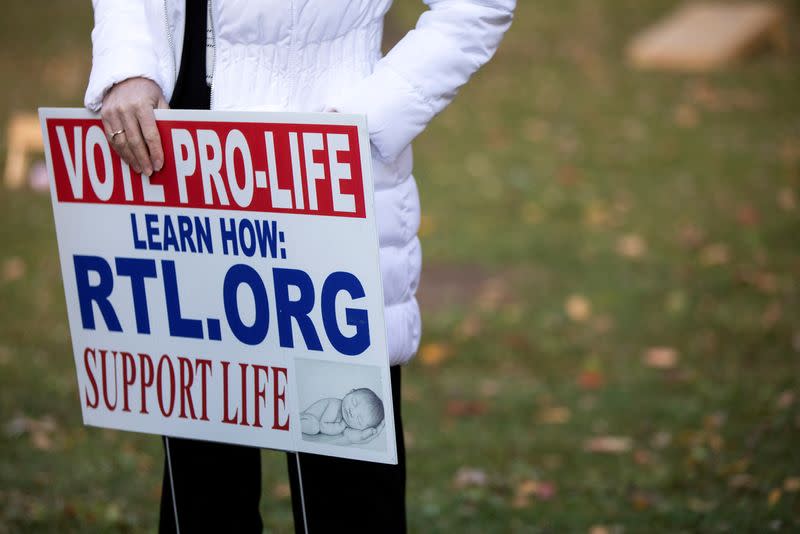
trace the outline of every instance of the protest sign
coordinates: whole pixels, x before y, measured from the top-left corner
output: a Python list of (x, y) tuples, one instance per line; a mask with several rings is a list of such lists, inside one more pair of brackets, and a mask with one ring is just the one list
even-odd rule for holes
[(88, 425), (396, 464), (394, 429), (368, 138), (364, 116), (302, 113), (254, 113), (159, 110), (156, 115), (165, 157), (163, 169), (149, 178), (137, 174), (114, 154), (99, 118), (81, 109), (40, 109), (40, 113), (83, 420)]

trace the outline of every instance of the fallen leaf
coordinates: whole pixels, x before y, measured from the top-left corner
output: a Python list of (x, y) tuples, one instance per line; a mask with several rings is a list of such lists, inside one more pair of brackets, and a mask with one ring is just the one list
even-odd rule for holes
[(669, 347), (652, 347), (647, 349), (644, 356), (644, 362), (646, 366), (661, 369), (672, 369), (677, 365), (678, 359), (678, 353), (676, 349)]
[(459, 325), (456, 332), (457, 336), (463, 339), (473, 338), (480, 334), (482, 327), (482, 321), (479, 315), (475, 314), (471, 314), (466, 316), (462, 322)]
[(535, 497), (539, 500), (545, 501), (550, 500), (556, 495), (557, 490), (555, 485), (553, 482), (543, 481), (537, 483), (534, 492)]
[(463, 489), (469, 487), (484, 487), (488, 482), (488, 477), (485, 471), (480, 469), (468, 467), (462, 467), (456, 473), (453, 480), (453, 486), (457, 489)]
[(673, 116), (674, 122), (679, 126), (685, 128), (695, 128), (699, 122), (699, 116), (696, 110), (693, 106), (686, 104), (682, 104), (674, 109)]
[(419, 356), (423, 364), (430, 366), (437, 366), (450, 356), (451, 352), (450, 346), (444, 343), (433, 342), (423, 345), (421, 349), (420, 348)]
[(793, 189), (787, 187), (779, 190), (777, 197), (777, 203), (779, 207), (785, 211), (791, 211), (795, 210), (797, 205), (797, 201), (795, 193)]
[(628, 234), (619, 238), (616, 245), (616, 250), (619, 255), (631, 259), (640, 259), (646, 252), (647, 246), (645, 241), (639, 234)]
[(529, 497), (517, 494), (514, 494), (511, 505), (515, 509), (521, 509), (526, 508), (530, 506), (531, 502)]
[[(563, 165), (556, 170), (556, 179), (560, 185), (569, 187), (578, 183), (582, 177), (580, 170), (572, 165)], [(566, 141), (565, 143), (559, 145), (563, 153), (572, 153), (576, 145), (570, 141)]]
[(537, 143), (543, 140), (548, 136), (550, 129), (549, 123), (539, 118), (530, 118), (525, 121), (522, 128), (523, 136), (529, 141), (533, 143)]
[(487, 413), (487, 407), (485, 403), (481, 401), (472, 401), (468, 400), (454, 399), (447, 403), (445, 412), (447, 416), (456, 417), (478, 416)]
[(645, 510), (651, 508), (653, 504), (655, 499), (651, 494), (641, 490), (635, 489), (630, 493), (629, 499), (635, 510)]
[(2, 267), (2, 276), (4, 282), (12, 282), (20, 279), (26, 274), (26, 264), (21, 258), (14, 256), (4, 260)]
[(717, 507), (717, 503), (713, 501), (701, 499), (696, 497), (691, 497), (688, 501), (688, 505), (689, 509), (695, 512), (700, 513), (706, 513), (711, 511)]
[(750, 490), (756, 488), (756, 482), (753, 476), (747, 473), (739, 473), (730, 478), (728, 482), (728, 486), (733, 489), (741, 490), (742, 489)]
[(589, 528), (588, 534), (611, 534), (611, 530), (607, 527), (604, 525), (594, 525)]
[(560, 406), (550, 406), (544, 408), (539, 412), (538, 419), (539, 422), (547, 424), (562, 424), (568, 422), (571, 416), (571, 412), (568, 407)]
[(779, 155), (782, 160), (787, 163), (794, 163), (800, 160), (800, 138), (789, 138), (784, 141), (779, 150)]
[(790, 390), (784, 390), (779, 396), (776, 402), (776, 406), (780, 409), (786, 409), (790, 407), (794, 403), (795, 399), (795, 393)]
[(730, 254), (727, 245), (720, 243), (714, 243), (708, 245), (701, 250), (700, 259), (701, 264), (705, 266), (715, 266), (727, 264), (730, 260)]
[(651, 465), (653, 462), (653, 455), (648, 451), (644, 449), (636, 449), (633, 454), (633, 457), (636, 464), (641, 465)]
[(605, 377), (600, 371), (594, 370), (583, 370), (578, 377), (578, 385), (585, 390), (596, 390), (602, 388), (605, 384)]
[(774, 326), (779, 322), (783, 315), (783, 309), (779, 301), (773, 301), (767, 305), (761, 317), (761, 323), (764, 328), (770, 328)]
[(410, 449), (415, 447), (416, 443), (416, 439), (414, 434), (407, 430), (404, 430), (403, 435), (405, 449)]
[(34, 448), (38, 450), (45, 451), (50, 451), (53, 447), (53, 443), (49, 434), (41, 430), (32, 430), (31, 433), (31, 442)]
[(782, 496), (782, 490), (779, 488), (775, 488), (770, 491), (768, 495), (768, 499), (767, 499), (769, 507), (774, 507), (780, 500)]
[(614, 319), (607, 315), (601, 315), (594, 318), (591, 323), (591, 327), (593, 331), (599, 334), (603, 334), (609, 332), (614, 328)]
[(481, 382), (479, 389), (481, 396), (486, 397), (493, 397), (499, 392), (501, 388), (500, 384), (497, 380), (487, 379)]
[(685, 246), (689, 248), (697, 248), (706, 240), (706, 234), (702, 229), (692, 224), (688, 224), (681, 227), (679, 234), (679, 241)]
[(502, 302), (507, 298), (507, 283), (505, 279), (499, 277), (489, 278), (482, 286), (477, 296), (478, 308), (484, 312), (492, 312), (497, 310)]
[(430, 235), (435, 230), (436, 224), (435, 220), (433, 216), (428, 214), (424, 214), (420, 216), (420, 223), (418, 233), (419, 237), (424, 237)]
[(593, 227), (598, 227), (605, 226), (610, 220), (610, 214), (607, 207), (605, 205), (597, 203), (592, 203), (586, 209), (584, 215), (584, 220), (587, 225)]
[(667, 447), (671, 444), (672, 440), (672, 434), (668, 432), (664, 431), (660, 431), (655, 433), (652, 437), (650, 441), (651, 446), (656, 449), (663, 449)]
[(622, 436), (608, 436), (599, 436), (591, 438), (584, 443), (584, 449), (588, 452), (616, 454), (626, 453), (632, 448), (632, 442), (631, 438)]
[(750, 227), (755, 226), (759, 223), (761, 218), (759, 213), (753, 206), (748, 204), (740, 207), (737, 212), (736, 217), (739, 224), (746, 227)]
[(529, 506), (531, 497), (541, 501), (547, 501), (552, 499), (556, 494), (556, 487), (554, 483), (546, 481), (539, 481), (528, 479), (521, 482), (516, 488), (514, 498), (511, 505), (515, 508), (523, 508)]
[(704, 426), (708, 429), (720, 429), (726, 423), (727, 419), (727, 414), (723, 411), (716, 411), (706, 416), (704, 420)]
[(287, 483), (278, 483), (273, 486), (272, 493), (273, 496), (278, 499), (285, 499), (291, 496), (291, 486)]
[(800, 477), (790, 477), (785, 479), (784, 483), (783, 488), (786, 492), (794, 493), (800, 491)]
[(584, 296), (575, 294), (570, 296), (569, 296), (565, 303), (565, 310), (569, 318), (577, 322), (582, 322), (588, 319), (591, 314), (591, 306), (588, 300)]

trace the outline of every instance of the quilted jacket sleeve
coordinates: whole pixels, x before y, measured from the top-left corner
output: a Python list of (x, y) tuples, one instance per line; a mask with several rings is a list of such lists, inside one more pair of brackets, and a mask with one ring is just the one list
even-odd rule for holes
[(92, 32), (93, 55), (91, 73), (85, 97), (85, 106), (92, 111), (99, 111), (106, 92), (116, 83), (132, 77), (146, 77), (164, 87), (152, 38), (149, 32), (143, 0), (93, 0), (95, 26)]
[(383, 58), (378, 62), (373, 73), (329, 106), (343, 113), (366, 113), (371, 140), (381, 157), (386, 160), (394, 160), (400, 153), (426, 126), (431, 119), (452, 101), (457, 91), (475, 71), (492, 57), (511, 22), (516, 0), (424, 0), (430, 9), (421, 16), (416, 26)]

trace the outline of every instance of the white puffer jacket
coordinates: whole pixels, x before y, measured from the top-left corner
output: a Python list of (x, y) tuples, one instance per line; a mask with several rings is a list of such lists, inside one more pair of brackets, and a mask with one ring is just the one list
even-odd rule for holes
[[(511, 22), (516, 0), (424, 0), (430, 9), (421, 16), (417, 25), (382, 59), (380, 48), (384, 17), (392, 0), (211, 0), (211, 15), (216, 47), (212, 86), (212, 110), (338, 111), (345, 113), (366, 113), (371, 138), (382, 273), (390, 360), (393, 365), (407, 362), (415, 353), (420, 339), (420, 317), (415, 295), (422, 263), (417, 232), (419, 223), (419, 200), (413, 175), (410, 142), (454, 97), (458, 88), (483, 64), (490, 59)], [(169, 101), (175, 85), (181, 54), (185, 15), (185, 0), (94, 0), (93, 65), (84, 104), (91, 110), (99, 111), (105, 93), (116, 83), (132, 77), (146, 77), (158, 83)]]

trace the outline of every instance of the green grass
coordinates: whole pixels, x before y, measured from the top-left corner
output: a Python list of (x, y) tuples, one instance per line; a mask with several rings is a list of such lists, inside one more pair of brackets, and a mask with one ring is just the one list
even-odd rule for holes
[[(409, 521), (413, 532), (583, 532), (602, 524), (611, 532), (788, 532), (800, 530), (800, 493), (782, 489), (787, 478), (800, 476), (800, 97), (798, 42), (788, 55), (765, 55), (720, 73), (693, 75), (633, 71), (623, 61), (625, 43), (634, 32), (670, 9), (674, 2), (621, 0), (523, 1), (501, 52), (416, 142), (416, 169), (425, 217), (422, 234), (426, 265), (483, 272), (498, 290), (496, 300), (483, 286), (467, 287), (456, 304), (431, 308), (425, 315), (424, 346), (441, 343), (451, 355), (438, 365), (425, 365), (421, 357), (404, 371), (404, 414), (409, 440)], [(79, 532), (152, 531), (157, 520), (162, 455), (158, 437), (81, 427), (49, 198), (32, 192), (1, 192), (0, 260), (0, 532)], [(14, 110), (46, 105), (79, 105), (88, 67), (90, 13), (86, 2), (50, 1), (46, 18), (34, 3), (7, 6), (2, 21), (0, 121)], [(274, 492), (286, 479), (283, 455), (265, 452), (263, 515), (270, 531), (291, 532), (290, 501)], [(14, 434), (7, 423), (22, 415), (39, 420), (50, 416), (56, 425), (35, 448), (33, 433)], [(631, 449), (618, 455), (584, 451), (587, 438), (612, 435), (630, 438)], [(643, 353), (651, 346), (673, 347), (680, 354), (676, 367), (662, 371), (642, 364)], [(419, 10), (415, 3), (400, 2), (392, 13), (392, 31), (410, 25)], [(564, 308), (570, 295), (580, 296), (591, 304), (586, 320), (571, 320)], [(516, 498), (522, 483), (552, 483), (555, 494)], [(486, 472), (486, 483), (463, 487), (454, 480), (464, 467)], [(569, 409), (562, 424), (543, 423), (539, 414), (555, 406)], [(617, 250), (623, 235), (646, 245), (627, 258)], [(10, 258), (20, 258), (25, 267), (22, 278), (7, 280)], [(581, 386), (580, 377), (590, 371), (604, 379), (597, 389)], [(785, 3), (797, 21), (800, 3)], [(475, 407), (463, 414), (458, 401)]]

